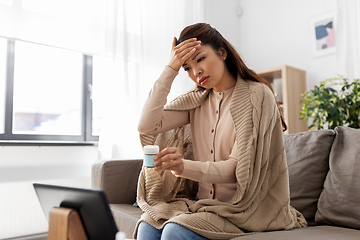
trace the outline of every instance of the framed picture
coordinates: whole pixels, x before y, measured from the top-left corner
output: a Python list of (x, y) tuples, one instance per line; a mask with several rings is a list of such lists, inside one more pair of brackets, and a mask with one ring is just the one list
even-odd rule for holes
[(318, 57), (330, 54), (336, 53), (336, 21), (337, 23), (336, 14), (336, 10), (313, 18), (310, 20), (311, 38), (312, 49), (314, 57)]

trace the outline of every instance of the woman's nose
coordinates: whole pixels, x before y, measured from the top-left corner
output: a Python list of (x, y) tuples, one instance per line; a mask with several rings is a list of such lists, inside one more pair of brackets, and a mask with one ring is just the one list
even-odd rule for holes
[(194, 76), (198, 76), (202, 74), (202, 70), (197, 68), (193, 68), (193, 72)]

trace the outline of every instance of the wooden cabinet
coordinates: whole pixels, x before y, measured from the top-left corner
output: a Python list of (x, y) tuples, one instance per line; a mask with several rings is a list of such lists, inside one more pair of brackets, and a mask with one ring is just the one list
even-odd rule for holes
[(308, 124), (306, 120), (300, 120), (300, 112), (302, 105), (300, 102), (301, 96), (306, 90), (306, 72), (302, 70), (288, 66), (284, 65), (283, 66), (275, 67), (267, 69), (256, 71), (256, 73), (267, 80), (273, 88), (275, 96), (277, 97), (279, 103), (281, 103), (284, 117), (288, 127), (287, 133), (292, 133), (303, 132), (308, 130)]

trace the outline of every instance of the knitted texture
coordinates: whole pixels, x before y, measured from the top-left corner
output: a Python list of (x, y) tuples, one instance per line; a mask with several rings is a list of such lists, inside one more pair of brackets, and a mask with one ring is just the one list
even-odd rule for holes
[[(272, 92), (264, 84), (238, 79), (231, 100), (230, 111), (236, 131), (236, 141), (238, 149), (238, 159), (235, 171), (237, 182), (237, 189), (232, 199), (228, 202), (222, 202), (215, 199), (205, 199), (194, 201), (198, 185), (192, 181), (175, 176), (169, 171), (156, 172), (144, 167), (139, 175), (137, 201), (140, 207), (144, 212), (138, 223), (145, 221), (160, 230), (167, 222), (174, 222), (184, 226), (201, 235), (211, 239), (229, 239), (254, 232), (288, 229), (299, 227), (305, 227), (307, 224), (302, 214), (290, 206), (289, 182), (280, 116)], [(169, 146), (177, 147), (186, 159), (192, 159), (192, 149), (190, 127), (188, 125), (154, 136), (140, 135), (142, 145), (157, 144), (162, 149)], [(200, 106), (207, 96), (210, 90), (197, 89), (179, 97), (166, 106), (164, 110), (189, 110)], [(136, 238), (137, 227), (134, 233)]]

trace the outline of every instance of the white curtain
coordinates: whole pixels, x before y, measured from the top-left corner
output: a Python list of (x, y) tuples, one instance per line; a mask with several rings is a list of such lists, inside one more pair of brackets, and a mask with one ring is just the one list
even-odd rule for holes
[[(98, 83), (94, 80), (94, 90), (97, 84), (103, 86), (96, 89), (102, 89), (93, 98), (98, 99), (102, 118), (99, 143), (100, 159), (133, 159), (142, 157), (142, 151), (137, 130), (137, 126), (142, 107), (153, 84), (161, 74), (169, 59), (172, 41), (174, 36), (178, 36), (181, 30), (187, 25), (204, 21), (204, 0), (184, 0), (180, 1), (174, 0), (118, 0), (108, 1), (107, 9), (108, 13), (106, 40), (106, 52), (105, 57), (94, 57), (94, 66), (102, 65), (104, 70), (95, 73), (94, 79), (102, 79)], [(174, 83), (168, 101), (193, 87), (192, 81), (187, 78), (185, 72), (181, 71)]]
[(357, 78), (356, 79), (360, 78), (360, 0), (337, 0), (338, 15), (338, 19), (337, 50), (337, 54), (338, 72), (345, 77), (351, 79)]

